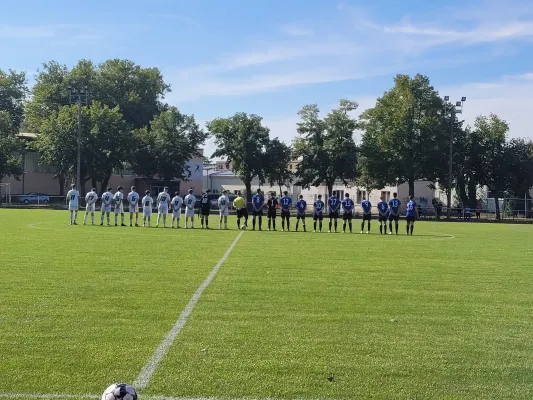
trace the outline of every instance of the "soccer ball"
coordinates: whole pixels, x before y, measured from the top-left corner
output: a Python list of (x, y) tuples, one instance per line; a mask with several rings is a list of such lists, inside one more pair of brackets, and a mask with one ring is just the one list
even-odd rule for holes
[(247, 226), (246, 225), (242, 225), (241, 228), (241, 230), (246, 230), (247, 228)]
[(105, 390), (102, 396), (102, 400), (137, 400), (137, 394), (135, 390), (131, 385), (124, 383), (114, 383)]

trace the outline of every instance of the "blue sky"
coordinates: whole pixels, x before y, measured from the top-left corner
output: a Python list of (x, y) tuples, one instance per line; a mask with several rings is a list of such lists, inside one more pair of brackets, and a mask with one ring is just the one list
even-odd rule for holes
[(293, 0), (246, 1), (240, 0), (150, 0), (95, 0), (83, 2), (27, 0), (21, 3), (4, 1), (0, 15), (0, 69), (26, 70), (31, 78), (42, 62), (54, 59), (71, 67), (82, 57), (99, 62), (109, 58), (128, 58), (142, 65), (159, 67), (173, 90), (166, 100), (187, 113), (193, 113), (201, 122), (242, 111), (262, 115), (272, 134), (288, 141), (294, 137), (298, 111), (304, 104), (317, 103), (326, 113), (343, 97), (359, 102), (361, 111), (373, 105), (375, 98), (392, 85), (393, 76), (398, 73), (426, 73), (442, 95), (450, 95), (452, 100), (467, 96), (464, 117), (471, 123), (476, 115), (495, 112), (511, 124), (510, 136), (533, 137), (528, 118), (533, 103), (533, 1), (521, 0), (454, 1), (388, 0), (363, 1)]

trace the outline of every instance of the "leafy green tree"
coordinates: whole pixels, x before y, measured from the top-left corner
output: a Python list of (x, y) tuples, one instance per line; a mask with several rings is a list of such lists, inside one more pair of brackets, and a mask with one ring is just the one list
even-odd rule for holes
[(291, 147), (282, 142), (277, 137), (268, 142), (265, 152), (265, 169), (266, 181), (272, 186), (279, 186), (280, 192), (280, 197), (282, 194), (282, 186), (286, 186), (292, 182), (293, 178), (293, 174), (289, 167), (289, 165), (292, 159), (292, 151)]
[(129, 60), (112, 59), (98, 65), (89, 60), (80, 60), (71, 71), (66, 66), (53, 61), (44, 64), (36, 77), (36, 83), (32, 90), (32, 100), (28, 106), (28, 126), (39, 134), (41, 122), (53, 114), (57, 114), (61, 107), (69, 104), (68, 86), (79, 87), (87, 86), (90, 94), (90, 99), (98, 101), (112, 109), (118, 107), (125, 121), (133, 128), (147, 127), (155, 115), (169, 107), (160, 102), (170, 90), (169, 85), (164, 82), (161, 72), (156, 68), (143, 68)]
[[(81, 108), (82, 129), (81, 142), (82, 159), (81, 168), (81, 177), (82, 183), (91, 180), (92, 186), (96, 187), (97, 182), (100, 182), (102, 187), (106, 186), (113, 171), (123, 167), (131, 151), (130, 145), (131, 141), (128, 125), (124, 121), (118, 108), (111, 109), (95, 100), (90, 106)], [(36, 149), (40, 154), (42, 159), (56, 168), (56, 177), (59, 181), (62, 189), (66, 178), (73, 178), (77, 163), (78, 105), (61, 107), (57, 115), (51, 114), (41, 125), (41, 133), (35, 142)], [(84, 191), (84, 185), (80, 190)]]
[(514, 196), (521, 198), (529, 194), (530, 189), (533, 187), (533, 142), (528, 139), (513, 139), (507, 143), (507, 150), (511, 163), (511, 172), (508, 181), (507, 191)]
[(177, 108), (172, 107), (154, 118), (149, 128), (141, 128), (134, 133), (137, 146), (132, 158), (132, 166), (135, 172), (146, 177), (152, 177), (158, 175), (163, 181), (166, 186), (170, 185), (171, 180), (177, 178), (185, 181), (189, 177), (187, 163), (192, 157), (200, 155), (198, 151), (208, 137), (207, 133), (203, 131), (195, 121), (194, 116), (190, 116), (180, 113)]
[(509, 181), (509, 177), (512, 171), (510, 154), (507, 148), (506, 140), (506, 136), (509, 129), (507, 122), (503, 120), (493, 113), (488, 116), (478, 116), (475, 121), (474, 126), (482, 151), (480, 158), (479, 168), (483, 174), (480, 178), (481, 183), (487, 186), (492, 193), (495, 199), (496, 215), (496, 220), (501, 218), (500, 208), (498, 200), (508, 187)]
[(234, 172), (245, 184), (247, 200), (250, 204), (252, 195), (251, 186), (252, 181), (255, 177), (259, 177), (260, 185), (266, 181), (265, 170), (265, 153), (266, 149), (269, 144), (269, 129), (263, 126), (261, 117), (253, 114), (249, 115), (245, 113), (237, 113), (233, 116), (228, 118), (217, 118), (207, 123), (207, 129), (214, 136), (217, 149), (211, 157), (227, 157), (227, 162), (232, 164)]
[[(408, 182), (410, 195), (414, 195), (414, 184), (417, 179), (446, 182), (447, 168), (447, 153), (449, 117), (443, 115), (444, 103), (430, 83), (426, 76), (417, 74), (413, 79), (406, 75), (396, 75), (395, 86), (377, 100), (376, 106), (364, 112), (361, 116), (361, 126), (364, 132), (362, 138), (362, 154), (369, 163), (369, 174), (378, 176), (389, 184)], [(385, 169), (379, 163), (388, 163)]]
[(18, 130), (14, 127), (12, 115), (8, 111), (0, 110), (0, 181), (7, 176), (13, 176), (17, 178), (23, 173), (22, 168), (22, 160), (20, 154), (24, 146), (21, 140), (17, 136)]
[[(24, 119), (24, 102), (28, 91), (26, 77), (24, 72), (18, 73), (10, 69), (7, 73), (0, 69), (0, 111), (6, 111), (11, 125), (17, 132)], [(3, 118), (7, 118), (4, 114)]]
[(297, 129), (299, 136), (295, 139), (294, 148), (295, 157), (300, 158), (296, 174), (296, 183), (305, 188), (323, 184), (327, 186), (329, 195), (332, 194), (334, 184), (338, 179), (346, 185), (356, 180), (357, 158), (358, 150), (353, 137), (354, 132), (358, 127), (357, 121), (348, 114), (358, 107), (357, 103), (346, 100), (341, 100), (338, 108), (330, 112), (324, 119), (320, 119), (320, 111), (317, 105), (306, 105), (298, 113), (301, 119)]

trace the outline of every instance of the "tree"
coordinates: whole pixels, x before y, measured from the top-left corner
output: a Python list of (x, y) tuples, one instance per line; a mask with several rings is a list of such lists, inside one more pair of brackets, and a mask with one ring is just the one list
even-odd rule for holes
[(265, 174), (265, 153), (266, 149), (269, 144), (269, 129), (261, 124), (262, 118), (258, 115), (242, 113), (237, 113), (233, 116), (228, 118), (217, 118), (207, 123), (207, 129), (214, 137), (217, 148), (211, 158), (224, 156), (227, 157), (227, 162), (232, 164), (234, 172), (245, 184), (247, 200), (250, 204), (252, 195), (251, 186), (252, 181), (255, 177), (259, 178), (260, 184), (264, 183), (266, 179)]
[(348, 114), (358, 107), (357, 103), (346, 100), (341, 100), (338, 108), (333, 110), (323, 119), (319, 118), (320, 111), (317, 105), (306, 105), (298, 113), (301, 119), (297, 129), (300, 136), (294, 142), (295, 156), (301, 159), (298, 165), (296, 174), (297, 184), (305, 188), (325, 184), (328, 189), (328, 193), (331, 197), (334, 183), (339, 179), (346, 185), (356, 180), (357, 158), (358, 149), (352, 136), (357, 127), (357, 121)]
[(0, 69), (0, 111), (4, 111), (8, 113), (1, 118), (8, 118), (10, 122), (10, 126), (17, 132), (24, 119), (24, 101), (28, 91), (25, 73), (18, 73), (15, 71), (11, 70), (7, 73)]
[[(81, 114), (82, 123), (81, 142), (82, 161), (81, 166), (82, 195), (84, 190), (84, 184), (89, 178), (94, 188), (99, 181), (104, 189), (113, 171), (122, 167), (127, 160), (131, 150), (130, 145), (131, 141), (128, 125), (123, 121), (122, 116), (118, 108), (111, 109), (94, 100), (89, 107), (81, 107)], [(56, 168), (56, 177), (59, 181), (61, 195), (63, 190), (65, 179), (74, 177), (77, 161), (77, 148), (78, 128), (77, 124), (78, 105), (61, 107), (57, 115), (52, 114), (46, 120), (41, 123), (41, 133), (35, 142), (35, 147), (45, 161)]]
[(499, 199), (508, 187), (510, 172), (511, 174), (511, 162), (510, 155), (506, 145), (506, 137), (509, 127), (506, 122), (493, 113), (488, 116), (478, 116), (475, 121), (474, 128), (482, 150), (479, 167), (482, 172), (480, 179), (481, 183), (487, 186), (493, 194), (495, 200), (496, 216), (498, 220), (501, 218), (499, 203)]
[(270, 140), (265, 151), (265, 167), (266, 181), (272, 186), (279, 186), (280, 192), (280, 197), (282, 194), (282, 186), (287, 186), (293, 179), (293, 174), (289, 166), (292, 159), (292, 149), (277, 138)]
[(508, 181), (507, 191), (514, 196), (522, 198), (529, 194), (530, 189), (533, 187), (533, 142), (528, 139), (513, 139), (507, 143), (507, 150), (511, 163), (510, 165), (511, 169)]
[(20, 154), (25, 146), (17, 135), (24, 118), (24, 101), (27, 91), (25, 73), (18, 73), (12, 70), (6, 73), (0, 69), (0, 181), (6, 176), (14, 176), (16, 178), (23, 173)]
[(44, 64), (38, 74), (32, 92), (32, 100), (28, 106), (28, 126), (36, 132), (40, 134), (40, 124), (52, 114), (57, 114), (61, 107), (69, 104), (68, 86), (79, 87), (87, 86), (92, 100), (96, 100), (112, 109), (118, 107), (125, 121), (133, 128), (147, 127), (154, 116), (169, 107), (161, 103), (161, 99), (170, 91), (170, 87), (164, 82), (161, 72), (156, 68), (143, 68), (129, 60), (112, 59), (98, 65), (88, 60), (80, 60), (70, 72), (66, 66), (53, 61)]
[(24, 147), (22, 141), (17, 136), (18, 131), (14, 126), (13, 119), (9, 112), (4, 110), (0, 110), (0, 181), (7, 176), (14, 176), (17, 178), (23, 173), (22, 168), (22, 160), (20, 154)]
[[(362, 142), (362, 154), (369, 163), (369, 174), (378, 176), (389, 184), (408, 182), (410, 195), (414, 195), (414, 180), (423, 179), (434, 182), (438, 180), (446, 182), (449, 118), (443, 114), (444, 104), (427, 77), (417, 74), (414, 78), (404, 75), (396, 75), (395, 86), (377, 100), (376, 106), (364, 112), (360, 119), (363, 131)], [(382, 167), (379, 163), (386, 163), (387, 167)]]
[(194, 116), (190, 116), (180, 113), (177, 108), (172, 107), (154, 118), (149, 128), (141, 128), (135, 132), (135, 139), (137, 143), (137, 148), (133, 155), (132, 167), (135, 172), (146, 177), (151, 177), (158, 175), (163, 181), (166, 186), (170, 185), (171, 180), (177, 178), (185, 181), (189, 177), (187, 163), (192, 157), (200, 155), (198, 151), (209, 135), (203, 131), (195, 121)]

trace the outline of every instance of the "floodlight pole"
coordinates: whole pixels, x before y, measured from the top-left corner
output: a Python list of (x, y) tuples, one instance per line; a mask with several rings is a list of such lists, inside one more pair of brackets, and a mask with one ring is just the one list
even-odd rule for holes
[(89, 95), (87, 86), (79, 88), (68, 86), (69, 100), (71, 104), (75, 103), (78, 105), (77, 116), (77, 127), (78, 131), (77, 144), (77, 160), (76, 181), (77, 189), (81, 191), (81, 147), (82, 125), (82, 104), (88, 104), (88, 97)]
[[(454, 135), (453, 128), (456, 114), (461, 114), (463, 109), (464, 102), (466, 101), (466, 97), (462, 97), (460, 101), (456, 101), (455, 106), (451, 105), (449, 107), (451, 113), (450, 118), (449, 143), (449, 157), (448, 180), (447, 203), (447, 220), (451, 220), (452, 198), (453, 172), (453, 143)], [(445, 116), (447, 113), (449, 99), (449, 96), (445, 96), (444, 98)]]

